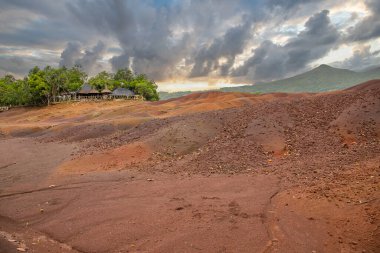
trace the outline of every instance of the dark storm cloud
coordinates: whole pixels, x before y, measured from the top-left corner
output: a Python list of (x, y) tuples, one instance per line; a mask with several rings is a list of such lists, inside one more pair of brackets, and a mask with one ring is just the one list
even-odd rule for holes
[(92, 49), (88, 49), (82, 52), (82, 46), (77, 42), (69, 42), (64, 50), (61, 55), (60, 66), (72, 67), (76, 65), (80, 66), (88, 73), (92, 73), (94, 69), (97, 65), (97, 61), (101, 59), (105, 51), (105, 45), (103, 42), (99, 41)]
[(265, 41), (257, 48), (253, 52), (253, 56), (247, 60), (244, 64), (232, 72), (232, 76), (243, 76), (247, 75), (256, 80), (271, 80), (285, 76), (288, 73), (296, 72), (305, 68), (311, 62), (324, 56), (335, 46), (339, 39), (340, 35), (336, 28), (332, 25), (328, 16), (329, 11), (324, 10), (309, 18), (305, 25), (305, 29), (294, 38), (290, 39), (284, 46), (277, 45), (270, 41)]
[(32, 12), (40, 14), (47, 17), (55, 17), (60, 16), (62, 15), (64, 10), (63, 8), (64, 2), (62, 1), (40, 0), (27, 0), (29, 1), (21, 0), (0, 0), (0, 7), (1, 5), (0, 13), (3, 14), (10, 11), (15, 10), (25, 10), (32, 11)]
[(123, 54), (115, 57), (110, 61), (115, 69), (122, 67), (128, 67), (131, 58), (134, 58), (134, 70), (139, 73), (143, 72), (156, 78), (160, 78), (168, 68), (173, 66), (180, 55), (175, 43), (171, 42), (171, 35), (168, 12), (165, 8), (157, 10), (150, 5), (139, 1), (81, 1), (74, 4), (70, 3), (68, 6), (78, 21), (83, 24), (102, 33), (116, 37), (124, 52)]
[(285, 9), (290, 9), (299, 6), (303, 4), (314, 3), (322, 1), (323, 0), (267, 0), (267, 6), (271, 7), (269, 8), (279, 7)]
[(365, 2), (368, 8), (371, 12), (371, 15), (365, 18), (361, 21), (354, 27), (349, 30), (348, 42), (349, 41), (367, 41), (375, 38), (379, 38), (380, 36), (380, 1), (378, 0), (367, 0)]
[(27, 1), (17, 0), (8, 1), (4, 0), (0, 0), (0, 22), (3, 24), (0, 27), (0, 44), (14, 46), (28, 46), (41, 49), (61, 49), (64, 44), (68, 41), (78, 40), (82, 40), (90, 35), (85, 30), (79, 29), (74, 22), (69, 18), (69, 14), (65, 6), (65, 1), (35, 0), (31, 0)]
[[(94, 73), (105, 68), (114, 70), (125, 67), (132, 67), (135, 72), (144, 73), (157, 81), (175, 78), (242, 76), (241, 80), (264, 80), (282, 77), (306, 68), (310, 63), (322, 57), (340, 43), (340, 35), (329, 20), (328, 11), (321, 11), (325, 5), (329, 8), (343, 4), (340, 0), (323, 1), (317, 0), (185, 0), (66, 0), (59, 1), (41, 0), (16, 0), (10, 1), (0, 0), (0, 47), (30, 48), (28, 54), (37, 54), (41, 51), (55, 52), (60, 65), (71, 66), (78, 64), (88, 71)], [(359, 21), (358, 26), (351, 29), (351, 40), (366, 40), (376, 37), (378, 32), (376, 26), (378, 19), (375, 13), (379, 12), (379, 1), (369, 0), (365, 2), (372, 11), (372, 15)], [(3, 69), (15, 68), (15, 72), (21, 72), (13, 62), (21, 61), (18, 55)], [(294, 20), (307, 20), (304, 31), (300, 32)], [(27, 56), (20, 66), (33, 63), (39, 57), (31, 58)], [(276, 44), (276, 37), (287, 38), (280, 44)], [(11, 60), (12, 53), (7, 52), (6, 58)], [(371, 22), (375, 25), (372, 29), (367, 29)], [(235, 68), (237, 64), (245, 60), (242, 66)], [(245, 54), (252, 49), (252, 55)], [(93, 46), (98, 41), (104, 42)], [(289, 21), (288, 26), (283, 25)]]
[(66, 47), (63, 51), (61, 55), (61, 59), (59, 65), (62, 66), (71, 67), (75, 65), (79, 57), (81, 57), (81, 47), (80, 43), (76, 42), (69, 42)]
[(54, 58), (54, 59), (46, 57), (45, 58), (41, 57), (31, 56), (18, 56), (0, 55), (0, 76), (6, 74), (10, 74), (14, 75), (18, 77), (22, 77), (29, 72), (29, 71), (33, 66), (37, 66), (41, 68), (43, 68), (48, 65), (52, 66), (56, 65), (57, 59)]
[[(234, 63), (236, 55), (241, 54), (243, 51), (247, 41), (250, 37), (250, 23), (245, 23), (247, 24), (235, 27), (230, 29), (225, 33), (223, 37), (215, 39), (209, 47), (205, 47), (200, 50), (196, 55), (194, 59), (195, 63), (191, 71), (190, 76), (191, 77), (207, 76), (210, 72), (215, 71), (219, 71), (220, 76), (226, 76), (229, 70)], [(222, 57), (227, 61), (221, 64), (220, 65), (219, 61)]]

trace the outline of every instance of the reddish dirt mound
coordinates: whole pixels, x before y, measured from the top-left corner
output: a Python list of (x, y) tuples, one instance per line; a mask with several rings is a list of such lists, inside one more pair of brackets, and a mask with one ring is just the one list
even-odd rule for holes
[(118, 170), (143, 162), (148, 159), (151, 155), (151, 151), (148, 146), (142, 143), (135, 143), (112, 149), (102, 153), (98, 153), (85, 155), (73, 160), (63, 163), (59, 168), (59, 173), (65, 172), (76, 173), (90, 172), (99, 171)]
[(374, 80), (371, 80), (355, 86), (351, 87), (345, 90), (357, 91), (370, 90), (374, 90), (374, 91), (379, 88), (380, 84), (380, 80), (378, 79)]
[[(318, 94), (277, 94), (255, 95), (215, 92), (192, 95), (164, 102), (116, 102), (60, 105), (47, 108), (11, 110), (0, 115), (0, 127), (3, 137), (0, 141), (0, 148), (7, 158), (0, 157), (0, 216), (12, 218), (9, 222), (0, 220), (0, 228), (18, 238), (28, 238), (26, 233), (13, 232), (8, 223), (31, 228), (31, 235), (42, 233), (54, 243), (43, 249), (53, 249), (57, 246), (68, 245), (67, 250), (86, 252), (231, 252), (377, 252), (379, 248), (380, 190), (380, 90), (379, 81), (371, 81), (348, 90)], [(38, 240), (24, 239), (31, 251)], [(0, 247), (13, 247), (9, 243), (0, 238)], [(18, 139), (11, 136), (35, 137)]]

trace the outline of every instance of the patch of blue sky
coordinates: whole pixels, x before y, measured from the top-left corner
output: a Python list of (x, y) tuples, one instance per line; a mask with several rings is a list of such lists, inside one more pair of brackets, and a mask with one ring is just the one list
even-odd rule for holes
[(344, 28), (348, 26), (350, 26), (354, 24), (356, 19), (354, 18), (354, 14), (351, 12), (344, 11), (336, 13), (330, 17), (332, 23), (339, 29)]

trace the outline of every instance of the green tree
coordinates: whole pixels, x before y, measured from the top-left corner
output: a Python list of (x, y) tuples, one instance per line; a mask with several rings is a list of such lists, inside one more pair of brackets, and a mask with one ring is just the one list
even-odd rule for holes
[(51, 91), (51, 87), (47, 82), (45, 78), (45, 71), (40, 69), (36, 66), (31, 70), (30, 71), (27, 78), (27, 83), (29, 84), (31, 96), (32, 96), (31, 103), (34, 104), (48, 104), (50, 103)]
[(62, 86), (63, 91), (69, 92), (73, 92), (79, 90), (86, 80), (87, 78), (87, 74), (82, 70), (80, 66), (77, 65), (73, 67), (65, 70), (65, 74), (67, 79), (63, 87)]
[(99, 91), (100, 91), (106, 87), (111, 90), (114, 89), (114, 81), (113, 76), (112, 74), (105, 71), (102, 71), (95, 76), (90, 78), (88, 83), (93, 87)]
[(3, 105), (9, 105), (14, 104), (14, 86), (15, 78), (11, 75), (7, 75), (0, 79), (0, 104)]
[(121, 69), (117, 70), (117, 71), (114, 76), (114, 80), (117, 81), (128, 83), (134, 80), (134, 76), (131, 70), (127, 68), (123, 68), (125, 69)]
[(114, 76), (113, 89), (120, 87), (125, 88), (131, 89), (130, 84), (131, 86), (131, 82), (135, 79), (134, 78), (133, 72), (130, 69), (126, 68), (117, 70)]
[[(56, 99), (56, 98), (64, 87), (68, 80), (67, 78), (66, 71), (67, 70), (65, 67), (61, 68), (55, 68), (48, 66), (43, 70), (44, 72), (45, 82), (47, 83), (50, 89), (50, 91), (49, 98), (50, 96), (55, 103)], [(48, 104), (50, 101), (49, 99)]]
[(132, 82), (130, 83), (130, 87), (135, 93), (140, 95), (144, 97), (147, 100), (151, 101), (155, 101), (159, 100), (159, 96), (157, 90), (157, 86), (155, 82), (148, 79), (146, 75), (142, 74), (141, 74), (137, 76), (136, 76)]

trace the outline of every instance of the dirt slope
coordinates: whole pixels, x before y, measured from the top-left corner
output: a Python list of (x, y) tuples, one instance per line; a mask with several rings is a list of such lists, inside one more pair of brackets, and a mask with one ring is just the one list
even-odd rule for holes
[[(343, 91), (317, 94), (276, 94), (256, 95), (212, 92), (192, 95), (163, 102), (121, 102), (62, 104), (46, 108), (16, 109), (0, 114), (0, 152), (5, 155), (0, 158), (0, 216), (9, 220), (0, 220), (0, 230), (27, 244), (31, 252), (44, 252), (55, 247), (82, 252), (379, 252), (380, 186), (380, 80), (374, 80)], [(51, 239), (50, 244), (45, 241), (33, 244), (33, 240), (41, 234)], [(10, 224), (28, 228), (29, 234), (10, 229)], [(11, 247), (3, 235), (0, 247)]]

